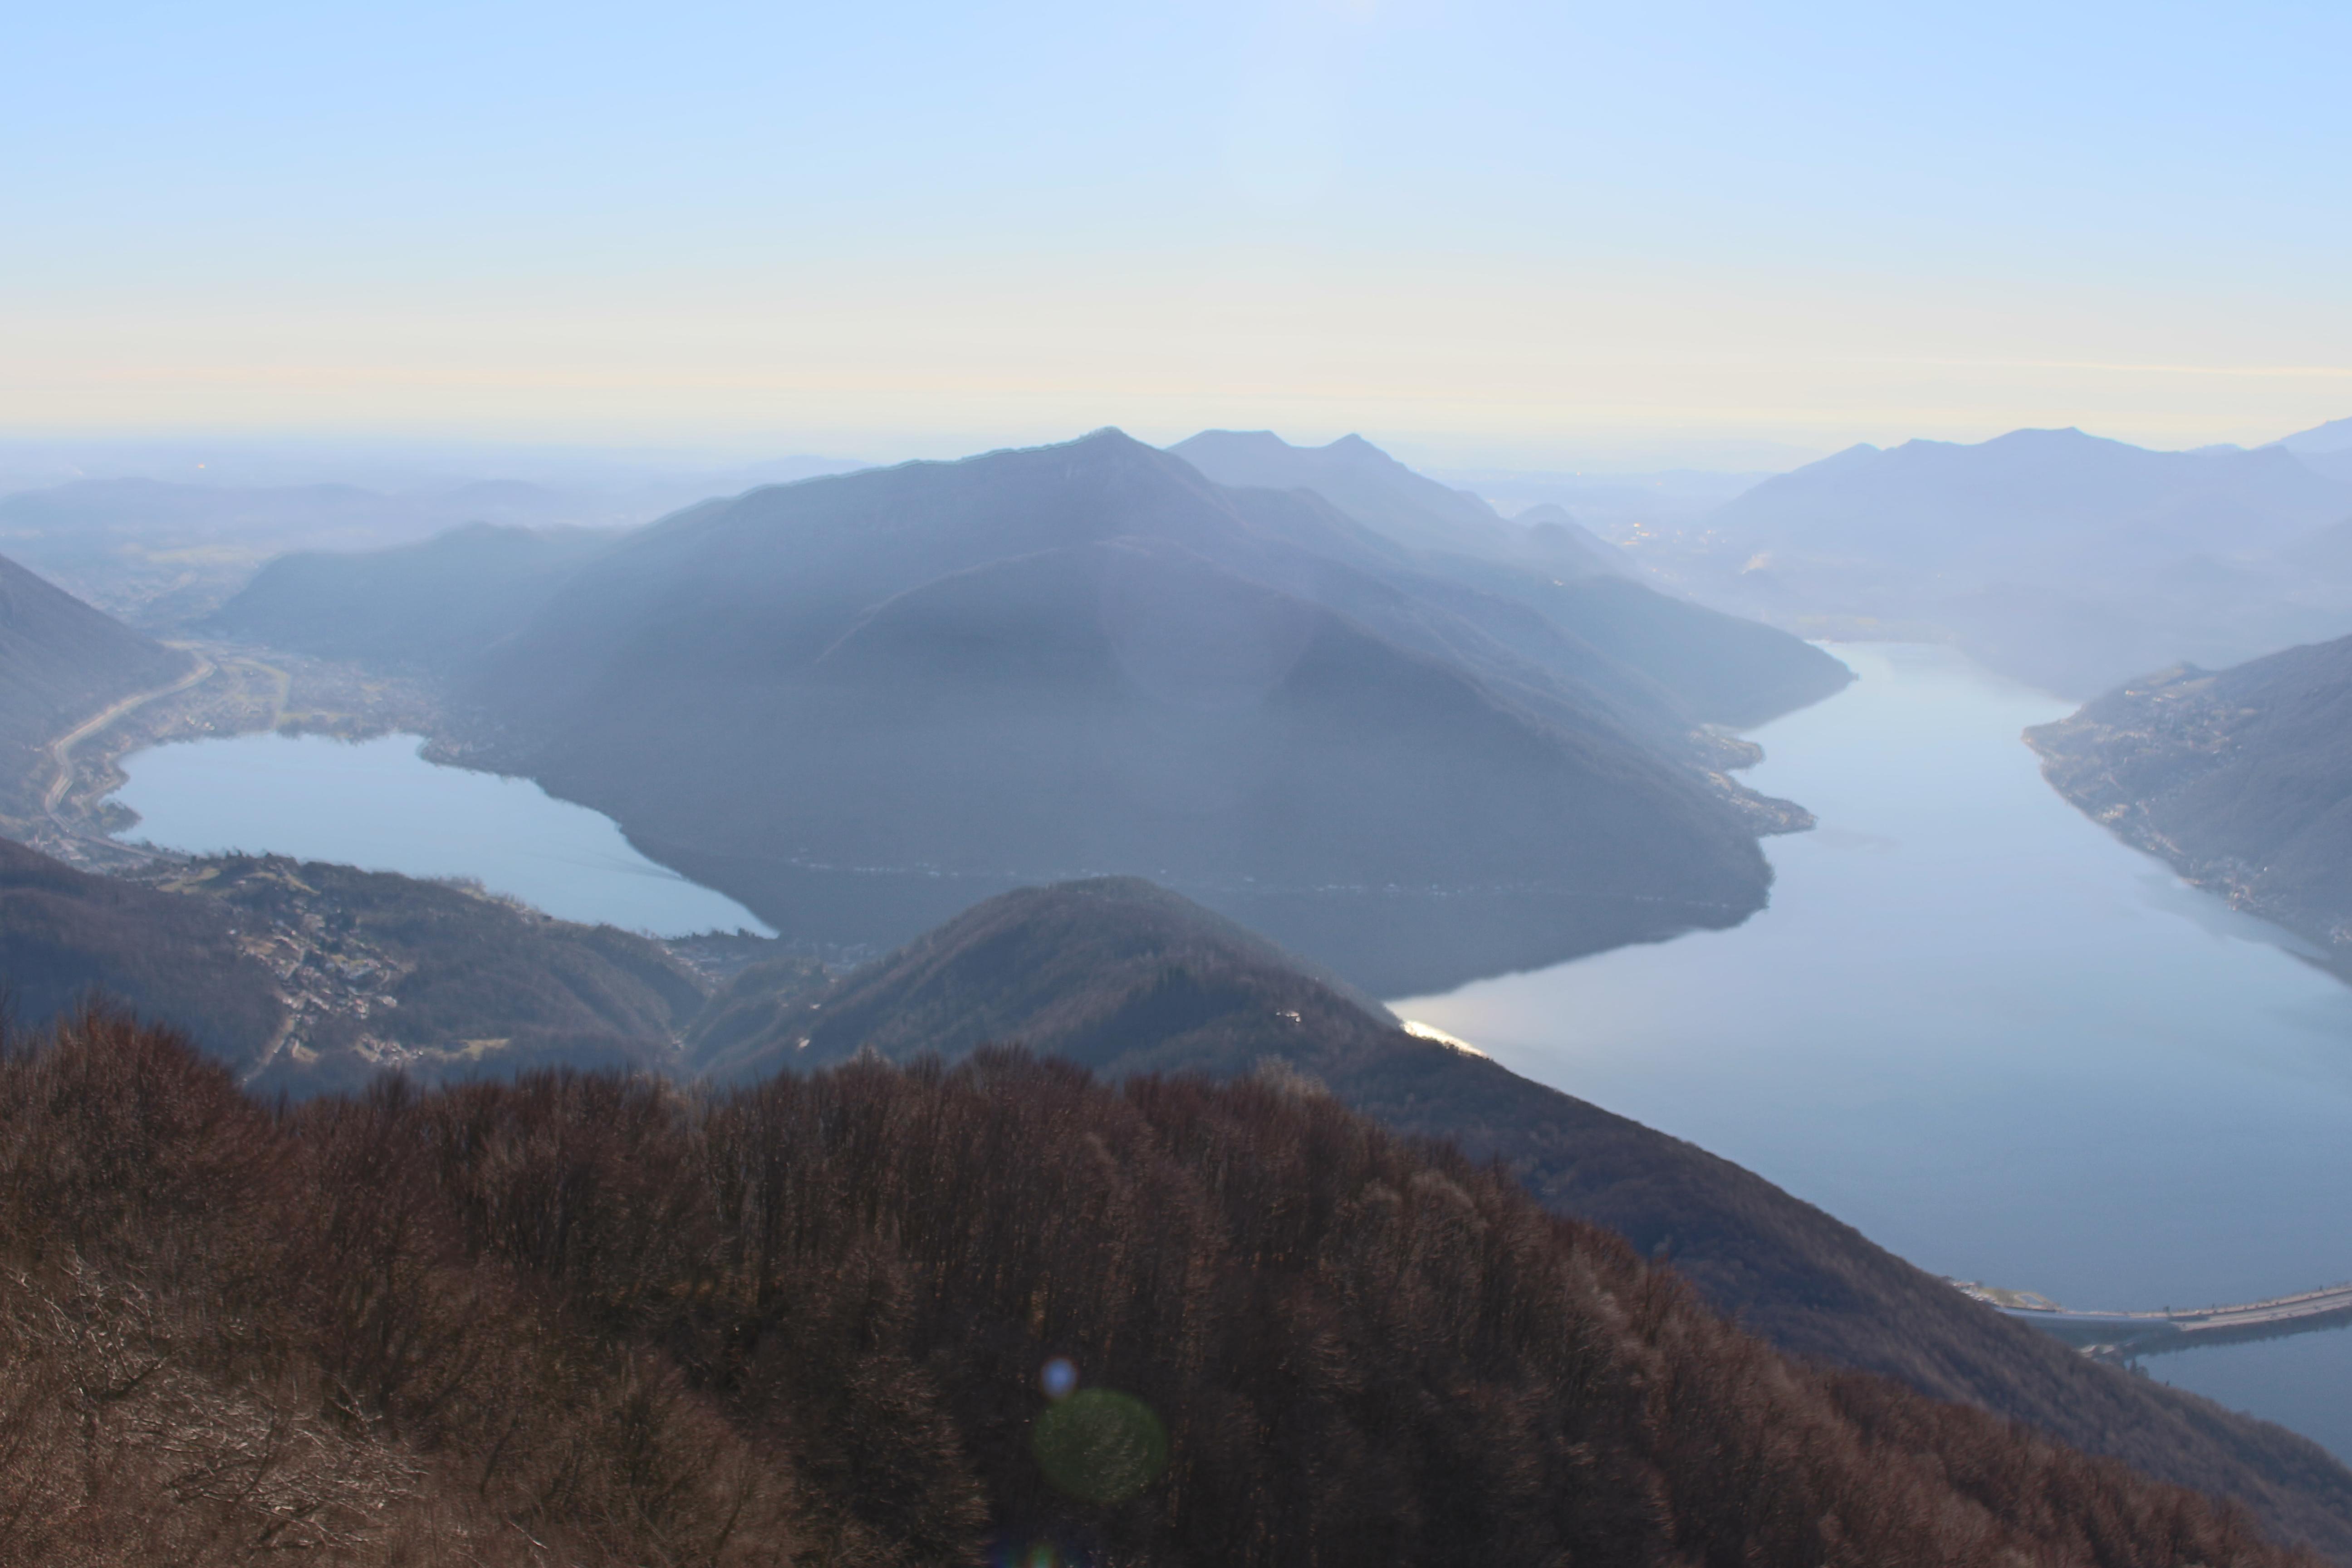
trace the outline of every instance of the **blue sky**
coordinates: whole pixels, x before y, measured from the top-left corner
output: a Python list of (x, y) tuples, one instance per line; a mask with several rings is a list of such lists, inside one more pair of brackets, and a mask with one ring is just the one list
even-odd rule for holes
[(2352, 411), (2351, 6), (1446, 5), (1277, 0), (1178, 6), (121, 5), (11, 14), (0, 89), (0, 431), (336, 431), (833, 448), (885, 457), (1066, 434), (1109, 422), (1162, 438), (1206, 425), (1271, 426), (1305, 439), (1360, 428), (1426, 460), (1522, 464), (1753, 463), (1912, 434), (1975, 438), (2023, 424), (2073, 424), (2160, 446), (2266, 438)]

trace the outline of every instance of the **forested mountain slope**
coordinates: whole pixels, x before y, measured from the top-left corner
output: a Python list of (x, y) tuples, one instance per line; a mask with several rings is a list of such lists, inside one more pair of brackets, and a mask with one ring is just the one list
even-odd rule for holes
[(2286, 650), (2219, 672), (2180, 666), (2136, 680), (2093, 701), (2068, 719), (2027, 731), (2053, 787), (2126, 841), (2167, 858), (2188, 879), (2310, 938), (2339, 970), (2352, 974), (2352, 637)]
[(87, 874), (0, 839), (0, 971), (19, 1026), (47, 1026), (97, 992), (177, 1029), (256, 1086), (303, 1094), (355, 1086), (393, 1067), (425, 1079), (514, 1072), (536, 1062), (662, 1064), (703, 1003), (707, 985), (656, 942), (621, 931), (566, 923), (452, 886), (281, 858), (223, 857), (166, 868), (160, 886)]
[(1196, 1069), (1231, 1078), (1274, 1062), (1323, 1084), (1352, 1106), (1397, 1131), (1452, 1140), (1474, 1159), (1499, 1158), (1550, 1210), (1623, 1234), (1641, 1253), (1669, 1257), (1713, 1306), (1796, 1356), (1893, 1377), (1936, 1397), (1970, 1402), (2159, 1476), (2245, 1500), (2275, 1527), (2352, 1560), (2352, 1476), (2316, 1446), (2284, 1431), (2092, 1362), (1888, 1254), (1846, 1226), (1727, 1161), (1445, 1046), (1409, 1035), (1375, 1005), (1328, 982), (1265, 941), (1162, 889), (1126, 879), (1022, 891), (995, 900), (824, 990), (803, 974), (777, 983), (747, 974), (729, 1001), (741, 1016), (765, 992), (775, 1005), (763, 1044), (743, 1033), (687, 1062), (733, 1078), (845, 1060), (868, 1048), (902, 1062), (937, 1052), (953, 1060), (985, 1041), (1017, 1041), (1108, 1075)]
[(37, 815), (51, 772), (45, 746), (123, 697), (167, 683), (190, 667), (187, 657), (162, 647), (5, 558), (0, 558), (0, 816), (22, 822)]
[(192, 899), (124, 879), (82, 872), (22, 845), (0, 838), (0, 982), (5, 982), (16, 1026), (39, 1029), (73, 1012), (92, 994), (102, 994), (184, 1034), (208, 1055), (241, 1071), (256, 1066), (287, 1024), (287, 1010), (273, 974), (238, 939), (235, 919), (214, 900)]
[(2266, 1544), (2242, 1517), (1977, 1412), (1790, 1363), (1702, 1310), (1680, 1283), (1604, 1232), (1545, 1215), (1502, 1173), (1400, 1140), (1283, 1080), (1096, 1083), (1066, 1066), (996, 1054), (950, 1071), (861, 1065), (690, 1100), (641, 1078), (555, 1075), (421, 1095), (395, 1085), (274, 1115), (170, 1040), (103, 1021), (0, 1059), (0, 1559), (74, 1565), (163, 1560), (205, 1568), (284, 1551), (325, 1563), (950, 1563), (997, 1561), (1170, 1564), (1536, 1563), (2273, 1568), (2308, 1559)]

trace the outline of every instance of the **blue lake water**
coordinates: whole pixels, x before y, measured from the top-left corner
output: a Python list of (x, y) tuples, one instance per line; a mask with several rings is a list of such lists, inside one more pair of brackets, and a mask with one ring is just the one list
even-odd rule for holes
[(122, 837), (193, 853), (270, 852), (415, 876), (467, 878), (563, 919), (671, 936), (715, 930), (770, 931), (744, 907), (648, 859), (629, 844), (613, 821), (583, 806), (552, 798), (530, 781), (435, 765), (419, 756), (420, 738), (398, 733), (355, 743), (325, 737), (260, 733), (166, 745), (133, 753), (121, 763), (129, 780), (115, 796), (142, 816)]
[[(1946, 649), (1847, 644), (1832, 649), (1862, 677), (1842, 695), (1753, 732), (1768, 754), (1748, 781), (1814, 810), (1819, 829), (1766, 843), (1777, 874), (1769, 908), (1733, 931), (1698, 933), (1393, 1004), (1399, 1012), (1464, 1037), (1517, 1071), (1696, 1142), (1749, 1167), (1935, 1273), (2042, 1292), (2070, 1306), (2138, 1309), (2246, 1300), (2352, 1279), (2352, 989), (2294, 956), (2294, 937), (2233, 912), (2086, 820), (2046, 785), (2019, 731), (2067, 713), (2073, 705), (1986, 675)], [(2352, 1458), (2352, 1331), (2151, 1358), (2149, 1374), (2291, 1426)]]

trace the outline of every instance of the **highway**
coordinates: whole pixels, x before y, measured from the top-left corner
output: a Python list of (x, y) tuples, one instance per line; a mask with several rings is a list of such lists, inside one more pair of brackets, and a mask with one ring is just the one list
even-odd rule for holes
[(2126, 1361), (2142, 1355), (2172, 1352), (2207, 1345), (2263, 1339), (2352, 1325), (2352, 1282), (2258, 1301), (2181, 1310), (2114, 1311), (2067, 1309), (2035, 1299), (2035, 1304), (2021, 1304), (2016, 1292), (1993, 1291), (1963, 1283), (1959, 1289), (2015, 1319), (2031, 1323), (2102, 1359)]
[(122, 699), (49, 743), (48, 750), (56, 773), (43, 797), (43, 809), (58, 830), (73, 837), (91, 837), (81, 825), (68, 821), (59, 809), (76, 779), (71, 754), (76, 746), (144, 704), (185, 691), (214, 675), (217, 667), (211, 659), (196, 653), (193, 668), (173, 683)]

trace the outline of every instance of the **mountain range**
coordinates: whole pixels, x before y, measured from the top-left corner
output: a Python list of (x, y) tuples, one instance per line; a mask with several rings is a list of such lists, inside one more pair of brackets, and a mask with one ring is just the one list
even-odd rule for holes
[(1814, 635), (1948, 638), (1992, 668), (2062, 693), (2085, 698), (2144, 670), (2185, 659), (2214, 666), (2352, 628), (2352, 589), (2317, 578), (2298, 557), (2352, 516), (2352, 484), (2315, 470), (2307, 456), (2284, 446), (2181, 453), (2152, 451), (2070, 430), (2021, 430), (1976, 446), (1917, 440), (1886, 450), (1863, 446), (1764, 482), (1711, 513), (1656, 563), (1696, 594)]
[(856, 464), (818, 459), (789, 459), (694, 478), (639, 476), (553, 486), (514, 479), (431, 479), (422, 472), (405, 474), (406, 487), (388, 490), (340, 482), (199, 483), (124, 476), (82, 479), (0, 496), (0, 548), (81, 598), (145, 630), (172, 632), (213, 612), (268, 560), (289, 552), (389, 550), (468, 523), (533, 529), (615, 529), (640, 524), (733, 481), (740, 486), (856, 468)]
[(481, 531), (407, 554), (279, 564), (221, 610), (212, 627), (278, 646), (350, 651), (352, 627), (418, 628), (408, 648), (370, 645), (379, 661), (442, 662), (459, 700), (480, 715), (477, 758), (608, 813), (647, 854), (739, 899), (785, 935), (889, 946), (996, 891), (1101, 870), (1163, 879), (1391, 994), (1740, 918), (1761, 905), (1769, 873), (1754, 838), (1808, 819), (1728, 780), (1755, 752), (1714, 730), (1818, 699), (1850, 679), (1839, 664), (1790, 637), (1605, 576), (1498, 591), (1446, 573), (1311, 491), (1223, 488), (1181, 459), (1108, 430), (1071, 444), (818, 479), (698, 505), (547, 574), (464, 571), (461, 562), (549, 553)]

